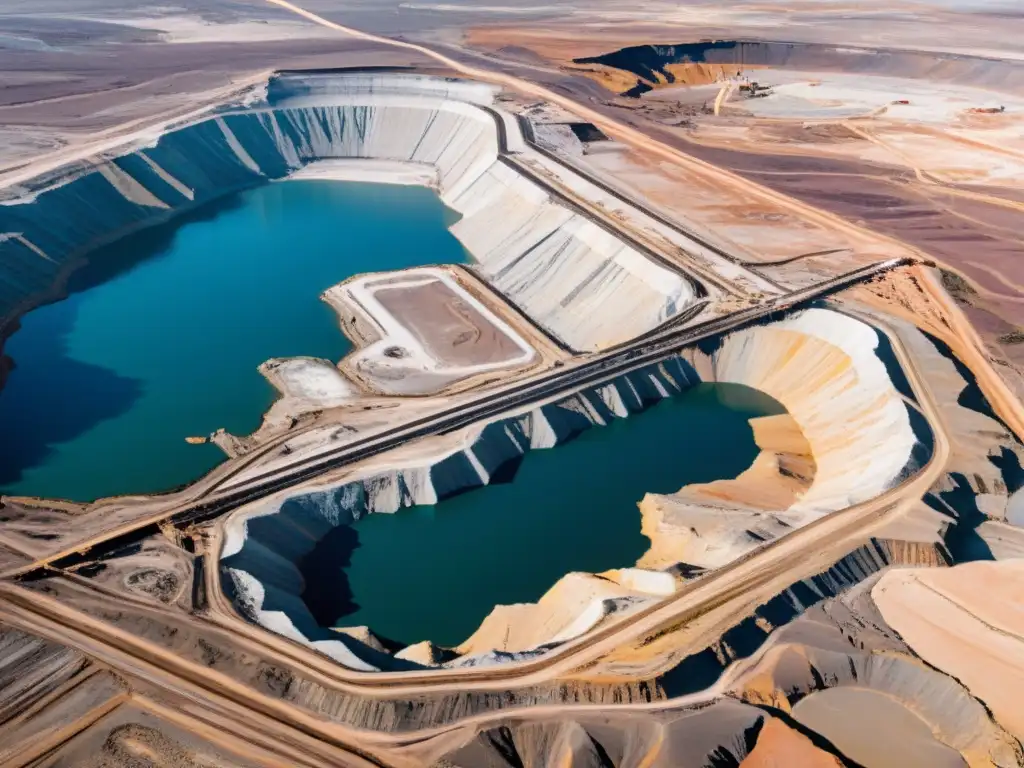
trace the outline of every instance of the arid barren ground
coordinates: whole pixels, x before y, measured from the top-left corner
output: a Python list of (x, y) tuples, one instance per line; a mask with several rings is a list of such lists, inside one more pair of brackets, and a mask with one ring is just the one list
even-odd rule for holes
[[(14, 0), (0, 9), (0, 406), (5, 439), (0, 470), (0, 765), (7, 766), (851, 766), (1024, 766), (1024, 724), (1015, 698), (1024, 663), (1020, 557), (1024, 557), (1024, 319), (1020, 318), (1024, 153), (1024, 18), (1014, 2), (647, 4), (637, 9), (598, 0), (563, 7), (526, 4), (186, 0), (180, 4)], [(262, 357), (246, 372), (267, 382), (245, 405), (262, 416), (248, 432), (197, 419), (204, 391), (235, 386), (216, 364), (253, 340)], [(323, 311), (298, 320), (289, 274), (324, 267), (304, 255), (322, 249), (329, 277), (301, 302)], [(409, 233), (409, 241), (356, 240), (350, 212), (371, 221), (392, 198), (408, 207), (375, 226)], [(92, 473), (130, 494), (59, 499), (46, 482), (76, 489)], [(185, 414), (153, 399), (162, 382), (145, 371), (160, 371)], [(185, 447), (184, 482), (159, 479)], [(195, 350), (159, 346), (176, 332), (192, 332)], [(352, 191), (318, 220), (325, 190)], [(139, 456), (158, 471), (118, 477)], [(174, 377), (182, 370), (209, 371), (199, 387)], [(334, 343), (312, 343), (328, 321)]]

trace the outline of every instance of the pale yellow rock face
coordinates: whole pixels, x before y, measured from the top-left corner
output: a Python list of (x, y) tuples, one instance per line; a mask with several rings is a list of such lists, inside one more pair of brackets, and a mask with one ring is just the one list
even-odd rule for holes
[(436, 666), (439, 662), (440, 655), (438, 652), (438, 648), (428, 641), (424, 641), (407, 647), (395, 654), (395, 657), (427, 666)]
[[(681, 561), (713, 568), (724, 565), (754, 543), (746, 537), (746, 530), (752, 525), (752, 510), (784, 510), (791, 506), (807, 488), (807, 483), (796, 477), (787, 477), (780, 473), (780, 464), (787, 459), (763, 449), (750, 468), (734, 479), (688, 486), (670, 496), (647, 494), (639, 505), (642, 518), (641, 531), (652, 543), (638, 563), (638, 567), (653, 569), (667, 568)], [(681, 514), (688, 524), (680, 525), (675, 523)]]
[(753, 432), (755, 443), (763, 450), (775, 453), (782, 453), (809, 456), (811, 452), (811, 448), (798, 423), (790, 414), (780, 414), (771, 416), (759, 417), (749, 419), (749, 423)]
[(997, 562), (972, 562), (949, 569), (918, 569), (893, 571), (886, 574), (873, 589), (872, 597), (889, 625), (927, 662), (957, 679), (989, 708), (997, 722), (1017, 738), (1024, 738), (1024, 709), (1020, 702), (1020, 693), (1024, 688), (1024, 559)]
[(825, 515), (876, 497), (894, 484), (908, 465), (917, 441), (905, 403), (876, 352), (879, 342), (877, 332), (865, 323), (835, 311), (813, 308), (775, 323), (741, 330), (726, 337), (711, 359), (696, 350), (685, 354), (705, 380), (743, 384), (768, 394), (785, 406), (788, 414), (750, 420), (761, 453), (750, 468), (735, 479), (685, 487), (673, 494), (648, 494), (640, 504), (643, 533), (653, 541), (650, 551), (639, 562), (640, 567), (663, 568), (681, 562), (706, 568), (719, 568), (755, 547)]
[(876, 355), (877, 333), (866, 324), (832, 311), (813, 309), (769, 326), (757, 327), (731, 334), (714, 357), (715, 380), (748, 385), (771, 396), (784, 405), (808, 442), (817, 467), (813, 483), (791, 511), (815, 516), (872, 498), (887, 488), (904, 467), (915, 442), (906, 409), (881, 360)]
[(808, 738), (788, 727), (778, 719), (768, 717), (758, 737), (755, 747), (741, 763), (741, 768), (794, 768), (798, 765), (802, 768), (837, 768), (842, 765), (837, 758), (815, 747)]

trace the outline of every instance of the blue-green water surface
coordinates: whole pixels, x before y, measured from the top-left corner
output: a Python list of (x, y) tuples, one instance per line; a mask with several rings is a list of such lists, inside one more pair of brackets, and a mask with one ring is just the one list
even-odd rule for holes
[(254, 431), (276, 394), (256, 369), (267, 358), (306, 355), (338, 360), (349, 348), (332, 311), (319, 298), (320, 292), (354, 274), (428, 264), (465, 262), (469, 256), (447, 229), (456, 217), (431, 191), (421, 188), (319, 181), (298, 181), (263, 186), (200, 208), (173, 221), (139, 232), (90, 255), (90, 265), (73, 275), (68, 298), (28, 313), (3, 350), (17, 365), (0, 394), (0, 493), (88, 500), (116, 494), (162, 491), (194, 480), (224, 459), (215, 445), (186, 445), (185, 436), (205, 435), (221, 426), (238, 435)]
[(640, 533), (641, 519), (637, 504), (646, 493), (673, 493), (684, 485), (734, 477), (749, 467), (758, 452), (748, 419), (785, 412), (781, 405), (763, 393), (737, 384), (702, 384), (643, 412), (585, 432), (565, 445), (528, 452), (511, 482), (489, 485), (429, 506), (412, 507), (393, 514), (370, 514), (352, 525), (333, 529), (301, 564), (307, 587), (303, 598), (322, 622), (332, 613), (337, 627), (366, 625), (381, 636), (403, 644), (429, 640), (449, 648), (465, 640), (496, 605), (537, 601), (565, 572), (596, 572), (633, 565), (651, 543)]

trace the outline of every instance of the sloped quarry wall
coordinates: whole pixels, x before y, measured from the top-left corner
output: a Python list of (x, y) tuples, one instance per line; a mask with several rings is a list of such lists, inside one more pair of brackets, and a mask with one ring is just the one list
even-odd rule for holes
[(742, 330), (729, 336), (711, 357), (711, 376), (715, 381), (743, 383), (767, 393), (784, 404), (812, 448), (816, 469), (812, 485), (790, 509), (793, 514), (819, 515), (877, 497), (908, 469), (927, 459), (927, 453), (914, 457), (914, 450), (928, 435), (914, 433), (914, 413), (907, 409), (903, 394), (894, 384), (888, 366), (878, 355), (883, 341), (876, 330), (854, 318), (829, 310), (813, 308), (775, 323)]
[[(349, 524), (370, 512), (389, 512), (419, 504), (431, 504), (514, 471), (526, 450), (553, 446), (580, 431), (622, 417), (704, 381), (729, 381), (762, 389), (786, 406), (805, 434), (817, 463), (816, 475), (800, 499), (788, 509), (731, 509), (742, 514), (728, 525), (714, 522), (720, 499), (706, 499), (697, 510), (692, 498), (648, 495), (641, 507), (652, 548), (663, 556), (659, 563), (640, 563), (645, 569), (674, 571), (680, 564), (715, 566), (813, 519), (883, 493), (927, 461), (931, 444), (926, 428), (915, 432), (910, 409), (893, 380), (903, 381), (894, 361), (880, 359), (882, 337), (865, 323), (829, 310), (812, 309), (782, 321), (741, 330), (704, 350), (690, 350), (665, 362), (520, 416), (489, 424), (472, 437), (460, 451), (333, 488), (310, 488), (283, 501), (273, 500), (240, 511), (229, 520), (222, 560), (224, 583), (239, 610), (255, 622), (315, 646), (349, 666), (387, 668), (406, 663), (366, 651), (361, 643), (320, 627), (301, 598), (306, 587), (297, 564), (331, 528)], [(533, 641), (499, 652), (472, 639), (463, 646), (467, 655), (447, 663), (463, 665), (522, 658), (588, 631), (610, 613), (664, 597), (665, 592), (644, 587), (643, 571), (634, 571), (629, 579), (603, 580), (605, 588), (594, 601), (576, 599), (590, 577), (576, 573), (559, 581), (537, 604), (518, 606), (514, 612), (496, 610), (485, 622), (488, 637), (530, 637)], [(735, 536), (753, 532), (769, 518), (779, 529), (772, 535), (735, 541)], [(729, 556), (721, 562), (703, 562), (699, 557), (709, 543)], [(535, 626), (544, 630), (506, 632), (494, 625), (506, 621)], [(650, 503), (656, 503), (660, 515), (654, 531), (647, 528)]]
[[(764, 452), (751, 470), (736, 479), (683, 488), (675, 494), (648, 494), (640, 504), (645, 532), (655, 543), (639, 564), (658, 569), (682, 562), (703, 568), (717, 568), (765, 542), (832, 512), (876, 498), (927, 463), (933, 449), (931, 432), (919, 410), (907, 404), (914, 397), (884, 335), (857, 319), (828, 309), (812, 308), (774, 323), (750, 327), (731, 334), (713, 349), (690, 349), (683, 354), (707, 381), (744, 383), (773, 397), (783, 405), (802, 436), (809, 456), (792, 456), (789, 445), (773, 445), (771, 433), (758, 440)], [(793, 469), (808, 465), (810, 477), (797, 478)], [(786, 494), (767, 492), (785, 486)]]
[[(155, 137), (141, 137), (107, 157), (92, 158), (0, 194), (0, 324), (6, 323), (33, 304), (60, 294), (62, 280), (90, 251), (131, 231), (221, 196), (285, 177), (318, 160), (356, 158), (398, 161), (433, 170), (443, 201), (465, 216), (452, 229), (476, 258), (480, 274), (539, 323), (574, 349), (590, 349), (616, 343), (651, 328), (692, 303), (699, 289), (693, 280), (654, 264), (499, 161), (499, 126), (510, 149), (522, 145), (517, 125), (509, 116), (489, 109), (495, 91), (480, 84), (400, 73), (282, 75), (271, 81), (266, 98), (250, 106), (227, 106), (215, 115)], [(623, 301), (609, 300), (613, 290)]]

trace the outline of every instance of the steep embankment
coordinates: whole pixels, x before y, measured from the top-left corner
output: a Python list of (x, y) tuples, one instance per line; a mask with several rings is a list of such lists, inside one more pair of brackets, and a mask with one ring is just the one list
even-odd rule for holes
[[(826, 570), (789, 586), (723, 632), (716, 628), (711, 646), (692, 653), (650, 683), (672, 702), (587, 712), (564, 709), (555, 716), (496, 719), (435, 745), (454, 765), (511, 765), (551, 754), (583, 761), (595, 750), (611, 765), (633, 765), (641, 754), (645, 764), (757, 764), (755, 757), (771, 765), (812, 764), (812, 753), (789, 754), (786, 743), (765, 738), (772, 721), (786, 724), (841, 761), (831, 763), (889, 766), (1015, 766), (1023, 764), (1022, 725), (1015, 699), (1021, 661), (1022, 624), (1014, 603), (1024, 577), (1019, 561), (970, 563), (946, 569), (952, 557), (943, 545), (973, 535), (981, 547), (964, 548), (966, 556), (1019, 557), (1019, 540), (1012, 501), (1022, 481), (1020, 458), (1024, 449), (992, 412), (970, 374), (945, 346), (907, 323), (884, 320), (923, 371), (942, 412), (942, 425), (952, 445), (945, 476), (924, 502), (879, 530), (870, 542), (845, 555)], [(701, 717), (700, 734), (714, 734), (714, 757), (691, 756), (681, 761), (672, 723), (682, 724)], [(624, 671), (642, 666), (640, 652), (666, 657), (687, 647), (687, 639), (669, 634), (647, 642), (626, 660)], [(760, 733), (718, 706), (738, 700), (777, 719), (765, 722)], [(591, 671), (595, 678), (615, 673), (606, 666)], [(794, 439), (792, 453), (801, 454), (804, 445)], [(705, 744), (698, 738), (687, 741), (700, 751)], [(984, 532), (988, 526), (1001, 533), (997, 539)], [(1001, 554), (995, 543), (1006, 542), (1007, 550)]]
[(687, 487), (672, 495), (648, 495), (641, 504), (645, 532), (655, 543), (640, 565), (658, 569), (681, 561), (705, 568), (718, 567), (760, 544), (826, 514), (876, 497), (926, 460), (930, 452), (930, 436), (921, 416), (902, 399), (909, 393), (895, 364), (883, 362), (884, 343), (878, 332), (856, 319), (828, 310), (813, 309), (775, 323), (742, 330), (727, 337), (711, 355), (695, 350), (686, 355), (705, 380), (744, 383), (770, 395), (784, 405), (789, 415), (755, 421), (755, 437), (763, 452), (751, 469), (734, 480)]
[[(967, 689), (953, 668), (930, 666), (914, 655), (902, 628), (879, 599), (894, 582), (905, 582), (906, 569), (890, 569), (840, 596), (812, 608), (791, 623), (775, 631), (750, 659), (730, 668), (723, 679), (723, 691), (749, 703), (787, 713), (799, 724), (819, 734), (857, 764), (886, 766), (983, 765), (1018, 765), (1024, 754), (1004, 720), (993, 722), (992, 713)], [(950, 581), (959, 581), (970, 573), (970, 568), (924, 570)]]
[(837, 768), (843, 764), (782, 721), (752, 706), (723, 699), (703, 709), (627, 712), (612, 707), (575, 716), (507, 718), (508, 724), (473, 732), (468, 728), (462, 744), (445, 753), (443, 765), (464, 768), (547, 765), (670, 768), (697, 766), (740, 766), (744, 768), (765, 768), (782, 765), (809, 768)]
[(997, 721), (1018, 739), (1024, 738), (1024, 716), (1019, 705), (1019, 691), (1024, 678), (1024, 620), (1020, 599), (1024, 586), (1024, 564), (1018, 559), (1002, 562), (973, 562), (952, 569), (921, 569), (894, 571), (886, 574), (872, 590), (872, 596), (884, 618), (925, 662), (948, 673), (984, 702)]
[(879, 495), (927, 459), (931, 436), (922, 424), (915, 435), (914, 412), (895, 383), (904, 381), (894, 362), (882, 359), (881, 336), (864, 323), (833, 311), (813, 309), (782, 321), (741, 330), (703, 351), (697, 349), (614, 382), (516, 418), (495, 422), (468, 436), (459, 450), (422, 458), (418, 464), (332, 488), (311, 489), (238, 511), (229, 522), (222, 563), (236, 606), (251, 619), (296, 639), (310, 641), (344, 664), (356, 655), (356, 668), (392, 663), (319, 626), (301, 597), (306, 587), (297, 564), (331, 528), (349, 524), (366, 514), (431, 503), (514, 470), (526, 449), (551, 446), (576, 432), (628, 414), (701, 381), (729, 381), (761, 389), (789, 408), (789, 415), (756, 420), (755, 434), (763, 452), (753, 468), (736, 480), (690, 488), (668, 496), (647, 496), (641, 507), (651, 548), (637, 566), (596, 575), (575, 573), (562, 578), (537, 603), (496, 607), (448, 664), (479, 664), (533, 654), (590, 630), (612, 615), (638, 609), (673, 592), (678, 578), (700, 567), (715, 567), (820, 516)]
[[(654, 264), (499, 161), (499, 124), (511, 149), (522, 144), (515, 121), (490, 108), (496, 91), (483, 84), (401, 74), (287, 74), (272, 79), (265, 98), (249, 105), (229, 105), (208, 119), (179, 127), (159, 137), (144, 136), (105, 157), (97, 157), (3, 192), (0, 208), (0, 323), (8, 322), (30, 305), (59, 294), (63, 278), (93, 249), (128, 232), (229, 193), (286, 177), (319, 160), (359, 159), (351, 178), (410, 180), (409, 167), (419, 169), (412, 180), (432, 179), (445, 202), (464, 216), (452, 229), (475, 257), (481, 274), (532, 318), (574, 348), (589, 349), (620, 341), (654, 326), (691, 303), (698, 289), (692, 280)], [(385, 161), (377, 170), (367, 169), (366, 159)]]
[[(1017, 564), (975, 564), (950, 570), (891, 568), (878, 573), (879, 565), (913, 563), (914, 557), (890, 559), (877, 543), (852, 554), (819, 577), (797, 584), (743, 625), (727, 631), (718, 646), (699, 655), (712, 674), (689, 662), (653, 682), (667, 701), (612, 707), (566, 707), (536, 715), (526, 708), (517, 716), (507, 713), (438, 737), (425, 746), (452, 766), (524, 766), (543, 759), (561, 759), (565, 765), (650, 766), (709, 765), (770, 766), (867, 765), (894, 768), (949, 766), (1019, 766), (1024, 761), (1013, 704), (1014, 687), (1006, 683), (1000, 644), (1010, 642), (969, 614), (962, 623), (948, 613), (917, 603), (922, 588), (940, 587), (944, 593), (969, 593), (981, 586), (991, 590), (989, 605), (1000, 606), (1020, 584)], [(972, 659), (962, 652), (973, 640), (998, 651), (995, 659)], [(1010, 619), (983, 610), (984, 618), (1018, 638), (1020, 628)], [(958, 676), (967, 669), (976, 678), (978, 689)], [(927, 654), (949, 652), (941, 668)], [(914, 623), (912, 640), (902, 633)], [(684, 694), (706, 690), (707, 694), (686, 698)], [(746, 658), (735, 664), (736, 648)], [(990, 695), (1001, 707), (991, 707)], [(790, 621), (785, 612), (798, 612)]]
[[(591, 673), (598, 677), (639, 668), (664, 671), (658, 681), (668, 695), (679, 695), (707, 689), (731, 663), (757, 653), (772, 631), (814, 613), (827, 598), (855, 589), (887, 566), (925, 566), (936, 569), (967, 558), (1018, 558), (1024, 545), (1024, 531), (1014, 525), (1013, 499), (1018, 498), (1024, 475), (1020, 470), (1024, 447), (994, 415), (969, 372), (944, 345), (907, 323), (879, 317), (924, 373), (934, 401), (939, 402), (940, 425), (949, 446), (944, 471), (923, 499), (876, 531), (869, 543), (851, 551), (823, 571), (794, 583), (752, 609), (743, 619), (724, 631), (690, 632), (688, 627), (620, 649)], [(653, 528), (656, 518), (644, 517), (655, 544), (650, 554), (663, 554), (668, 563), (681, 554), (722, 555), (708, 544), (723, 544), (735, 551), (755, 545), (757, 537), (786, 514), (754, 516), (751, 509), (771, 507), (779, 499), (790, 505), (814, 478), (794, 477), (794, 471), (806, 472), (810, 447), (784, 429), (777, 454), (763, 453), (751, 471), (736, 480), (686, 488), (670, 500), (682, 507), (674, 525)], [(978, 627), (977, 622), (934, 620), (934, 616), (955, 616), (973, 609), (961, 594), (944, 608), (907, 611), (906, 617), (892, 613), (891, 626), (904, 622), (918, 632), (930, 625), (934, 632), (924, 640), (947, 656), (943, 664), (953, 671), (950, 656), (973, 674), (986, 671), (985, 687), (1002, 678), (996, 670), (1007, 663), (1000, 655), (1015, 652)], [(1016, 575), (995, 568), (976, 594), (1004, 595), (1012, 589)], [(780, 460), (787, 474), (773, 484), (767, 471), (756, 474), (756, 469), (776, 471)], [(955, 583), (969, 583), (971, 569), (960, 569)], [(715, 507), (736, 503), (738, 497), (744, 505), (737, 513)], [(955, 578), (924, 574), (922, 581)], [(903, 588), (896, 610), (913, 588)], [(978, 654), (965, 653), (966, 648), (986, 648)], [(791, 415), (759, 421), (793, 420)], [(687, 516), (705, 527), (688, 525)], [(730, 524), (746, 534), (731, 534)], [(957, 633), (939, 629), (956, 626)], [(789, 403), (797, 413), (801, 403)], [(931, 600), (932, 608), (945, 601)]]

